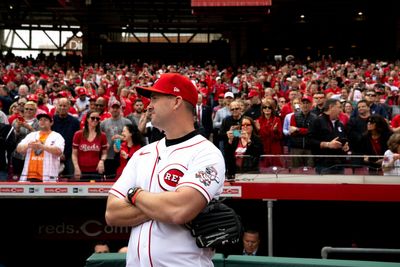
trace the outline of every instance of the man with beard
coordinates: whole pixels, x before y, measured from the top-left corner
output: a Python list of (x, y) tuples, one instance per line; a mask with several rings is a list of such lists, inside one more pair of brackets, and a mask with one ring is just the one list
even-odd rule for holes
[(114, 144), (119, 146), (121, 141), (121, 134), (124, 126), (128, 124), (133, 124), (129, 119), (122, 117), (121, 112), (121, 103), (116, 100), (111, 103), (111, 115), (112, 117), (105, 120), (101, 122), (100, 127), (102, 131), (106, 134), (108, 143), (109, 145), (109, 149), (107, 154), (107, 158), (104, 163), (105, 169), (105, 173), (106, 177), (113, 179), (115, 176), (117, 168), (120, 164), (119, 157), (115, 157)]
[(137, 98), (139, 99), (136, 99), (133, 108), (134, 106), (134, 111), (126, 117), (132, 121), (132, 125), (133, 124), (139, 125), (140, 118), (142, 117), (144, 109), (144, 104), (142, 100), (143, 99)]

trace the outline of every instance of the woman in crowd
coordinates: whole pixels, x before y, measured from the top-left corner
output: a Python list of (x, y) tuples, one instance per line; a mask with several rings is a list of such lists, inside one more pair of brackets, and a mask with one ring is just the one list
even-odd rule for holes
[[(31, 101), (26, 102), (26, 99), (19, 99), (17, 102), (22, 104), (25, 103), (22, 110), (22, 115), (13, 120), (12, 126), (14, 127), (16, 136), (16, 142), (19, 143), (23, 139), (30, 133), (39, 129), (39, 125), (38, 121), (36, 117), (37, 108), (37, 104), (35, 102)], [(12, 162), (14, 179), (20, 176), (24, 165), (25, 154), (20, 154), (15, 150), (12, 155)]]
[(136, 125), (132, 124), (124, 125), (121, 137), (122, 143), (115, 142), (113, 146), (115, 153), (116, 151), (116, 156), (120, 156), (120, 164), (116, 172), (116, 178), (119, 178), (121, 174), (127, 163), (134, 153), (143, 146), (145, 145), (143, 138)]
[[(24, 97), (22, 97), (18, 99), (18, 101), (11, 105), (9, 112), (9, 114), (10, 114), (8, 118), (9, 124), (11, 124), (12, 125), (15, 119), (20, 118), (20, 119), (23, 117), (24, 113), (24, 107), (27, 102), (27, 99)], [(15, 105), (16, 107), (14, 108), (13, 106)]]
[(349, 101), (345, 101), (343, 105), (343, 114), (347, 116), (347, 117), (349, 120), (351, 116), (354, 109), (354, 108), (351, 102)]
[(286, 103), (286, 101), (285, 97), (282, 96), (278, 98), (278, 106), (276, 108), (276, 113), (279, 117), (280, 116), (280, 112), (282, 108)]
[(104, 172), (104, 162), (107, 156), (108, 145), (106, 135), (100, 129), (100, 116), (98, 112), (94, 111), (89, 111), (85, 119), (84, 129), (76, 132), (73, 139), (72, 159), (74, 166), (75, 174), (75, 178), (79, 179), (83, 178), (93, 180), (101, 180), (101, 176)]
[(400, 133), (395, 133), (393, 134), (392, 134), (388, 141), (388, 150), (384, 153), (384, 157), (382, 165), (383, 173), (385, 175), (400, 176)]
[(228, 141), (226, 145), (225, 150), (227, 174), (227, 180), (233, 180), (237, 169), (241, 170), (243, 172), (254, 172), (259, 170), (259, 161), (260, 157), (263, 153), (263, 146), (261, 140), (258, 136), (258, 133), (255, 122), (251, 117), (244, 116), (241, 121), (241, 129), (236, 135), (232, 129), (227, 132)]
[(368, 165), (368, 169), (370, 174), (379, 174), (382, 165), (383, 159), (378, 157), (370, 157), (373, 156), (383, 156), (388, 148), (387, 142), (392, 133), (388, 124), (384, 118), (380, 115), (374, 114), (369, 117), (367, 123), (367, 131), (363, 134), (361, 142), (363, 145), (364, 163)]
[(16, 102), (12, 103), (9, 109), (8, 121), (11, 125), (13, 121), (16, 117), (20, 117), (22, 116), (19, 111), (18, 107), (18, 103)]
[[(283, 154), (282, 143), (283, 134), (282, 131), (282, 123), (280, 119), (275, 113), (276, 105), (274, 100), (268, 99), (262, 99), (262, 114), (256, 121), (256, 126), (263, 145), (263, 150), (265, 154), (275, 155), (279, 155)], [(281, 158), (275, 157), (267, 157), (262, 159), (263, 164), (261, 165), (266, 167), (273, 166), (282, 166)]]

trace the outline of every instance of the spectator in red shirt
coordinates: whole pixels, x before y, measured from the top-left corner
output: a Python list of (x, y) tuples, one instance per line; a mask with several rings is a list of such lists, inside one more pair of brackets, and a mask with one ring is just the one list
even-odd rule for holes
[(119, 153), (120, 160), (120, 164), (116, 172), (116, 178), (118, 179), (122, 173), (127, 163), (134, 153), (139, 149), (145, 144), (143, 138), (136, 125), (132, 124), (128, 124), (123, 127), (123, 130), (120, 138), (123, 142), (119, 145), (115, 143), (113, 146), (115, 153)]
[(217, 105), (218, 103), (218, 96), (223, 93), (227, 92), (228, 90), (225, 84), (223, 83), (222, 82), (221, 77), (217, 77), (216, 80), (216, 82), (214, 86), (212, 98), (213, 102), (211, 103), (211, 107), (213, 107)]
[[(265, 154), (276, 155), (283, 154), (283, 150), (281, 142), (283, 137), (282, 128), (283, 130), (281, 119), (277, 116), (275, 112), (276, 108), (275, 102), (271, 99), (263, 99), (262, 104), (262, 115), (257, 119), (255, 124), (258, 131), (259, 131), (259, 135), (263, 144), (263, 150)], [(266, 157), (262, 159), (263, 163), (261, 164), (266, 167), (273, 166), (282, 166), (281, 158), (270, 157)]]
[(87, 178), (85, 179), (101, 180), (101, 176), (104, 172), (104, 162), (107, 156), (108, 145), (106, 136), (100, 129), (100, 114), (96, 111), (89, 111), (86, 116), (84, 129), (76, 132), (73, 139), (72, 161), (73, 161), (76, 179)]
[(393, 132), (400, 133), (400, 114), (395, 115), (391, 121), (391, 124), (390, 125), (392, 129)]
[(328, 88), (324, 91), (325, 95), (327, 95), (327, 98), (330, 98), (331, 95), (340, 95), (341, 93), (341, 89), (338, 85), (338, 81), (335, 79), (331, 79), (330, 83), (330, 87)]

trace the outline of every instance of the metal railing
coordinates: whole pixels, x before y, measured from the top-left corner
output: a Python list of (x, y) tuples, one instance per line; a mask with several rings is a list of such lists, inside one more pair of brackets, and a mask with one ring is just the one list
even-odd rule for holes
[(356, 248), (350, 247), (352, 248), (346, 247), (332, 247), (326, 246), (321, 249), (321, 255), (322, 259), (328, 259), (328, 255), (331, 253), (341, 253), (362, 254), (399, 254), (400, 256), (400, 249), (396, 249), (378, 248)]

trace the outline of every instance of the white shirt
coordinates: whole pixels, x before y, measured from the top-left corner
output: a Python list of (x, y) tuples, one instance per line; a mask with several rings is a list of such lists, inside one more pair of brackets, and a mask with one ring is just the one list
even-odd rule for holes
[[(43, 182), (56, 182), (58, 178), (59, 171), (60, 165), (60, 157), (52, 154), (44, 150), (43, 167)], [(57, 147), (62, 151), (64, 151), (65, 141), (63, 137), (58, 133), (54, 131), (51, 131), (44, 144), (44, 145), (49, 146), (53, 146)], [(22, 182), (26, 181), (28, 177), (27, 176), (29, 168), (30, 160), (30, 156), (32, 149), (28, 147), (26, 154), (23, 170), (20, 179), (21, 183)], [(39, 140), (39, 131), (29, 133), (22, 141), (21, 139), (20, 145), (24, 145), (29, 143), (33, 141)]]
[(391, 168), (390, 170), (386, 171), (384, 171), (384, 175), (387, 176), (391, 175), (392, 176), (399, 176), (400, 174), (400, 161), (399, 159), (393, 162), (393, 157), (394, 153), (390, 150), (387, 150), (384, 154), (384, 159), (382, 163), (382, 167), (387, 167)]
[(225, 118), (228, 116), (232, 115), (231, 114), (230, 110), (228, 106), (224, 106), (226, 107), (221, 108), (217, 111), (215, 116), (213, 120), (213, 127), (216, 128), (220, 128), (223, 120)]
[[(175, 191), (181, 187), (191, 187), (199, 191), (208, 202), (220, 195), (223, 188), (225, 173), (225, 166), (222, 154), (213, 144), (200, 135), (197, 135), (179, 144), (172, 145), (167, 147), (164, 138), (157, 142), (153, 142), (137, 151), (129, 161), (121, 176), (113, 186), (110, 193), (121, 199), (125, 197), (129, 188), (138, 186), (147, 191), (158, 193), (169, 191)], [(140, 266), (144, 267), (153, 266), (184, 267), (201, 266), (214, 266), (211, 259), (214, 253), (211, 249), (198, 248), (188, 229), (182, 225), (170, 224), (151, 220), (132, 228), (128, 247), (127, 262), (127, 267)]]
[(287, 114), (284, 119), (283, 129), (283, 133), (285, 136), (289, 136), (290, 135), (289, 131), (291, 118), (294, 113), (293, 112), (288, 114)]

